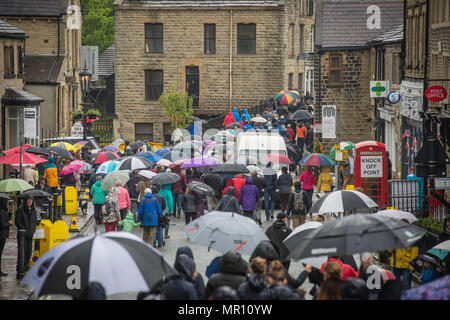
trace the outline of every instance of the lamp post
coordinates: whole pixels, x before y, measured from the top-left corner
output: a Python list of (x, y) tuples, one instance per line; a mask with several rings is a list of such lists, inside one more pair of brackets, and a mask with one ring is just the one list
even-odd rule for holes
[(86, 65), (86, 61), (85, 60), (85, 65), (83, 70), (81, 71), (79, 75), (80, 77), (80, 81), (81, 89), (83, 96), (83, 104), (82, 102), (83, 109), (83, 140), (86, 140), (87, 136), (87, 132), (86, 125), (87, 127), (86, 111), (87, 113), (86, 108), (88, 104), (86, 102), (86, 95), (89, 91), (90, 93), (91, 81), (92, 73), (87, 69)]

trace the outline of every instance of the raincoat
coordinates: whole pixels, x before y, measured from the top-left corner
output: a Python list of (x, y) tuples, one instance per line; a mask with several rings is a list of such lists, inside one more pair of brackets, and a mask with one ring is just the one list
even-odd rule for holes
[(321, 172), (318, 179), (317, 186), (319, 192), (323, 191), (326, 192), (330, 192), (333, 184), (333, 178), (331, 174), (330, 173), (330, 167), (326, 166), (325, 166), (321, 168)]
[(133, 227), (137, 227), (141, 225), (141, 222), (135, 223), (134, 221), (134, 217), (133, 213), (129, 212), (128, 212), (126, 217), (125, 219), (118, 222), (118, 225), (123, 227), (122, 230), (122, 231), (131, 232), (133, 231)]
[(250, 114), (249, 114), (247, 109), (244, 109), (244, 111), (240, 118), (240, 121), (248, 120), (249, 122), (251, 119), (251, 118)]
[(418, 256), (418, 247), (408, 247), (410, 248), (392, 250), (388, 250), (389, 253), (393, 253), (391, 259), (391, 265), (393, 268), (414, 270), (412, 266), (408, 263)]
[(247, 178), (246, 180), (246, 184), (241, 188), (239, 198), (239, 203), (242, 207), (243, 210), (248, 211), (254, 211), (256, 208), (256, 204), (259, 200), (260, 195), (259, 194), (258, 188), (253, 184), (252, 178)]
[(106, 223), (112, 223), (118, 221), (120, 216), (120, 211), (118, 203), (118, 198), (119, 190), (115, 187), (114, 186), (106, 197), (105, 196), (106, 210), (107, 214), (103, 217), (103, 222)]
[(157, 199), (151, 193), (147, 193), (141, 201), (139, 205), (138, 216), (138, 221), (142, 221), (142, 226), (149, 227), (154, 226), (158, 226), (159, 216), (163, 216), (160, 205)]
[(106, 191), (102, 189), (101, 182), (103, 181), (99, 180), (93, 185), (91, 189), (92, 199), (92, 204), (104, 204), (105, 202), (105, 197), (107, 193)]
[(232, 113), (234, 120), (234, 122), (239, 122), (240, 120), (240, 116), (237, 108), (235, 108), (237, 107), (233, 108), (233, 112)]
[(172, 188), (171, 184), (164, 184), (166, 185), (162, 185), (161, 189), (158, 194), (164, 197), (167, 208), (167, 212), (170, 214), (174, 212), (173, 203)]
[(225, 118), (222, 125), (224, 126), (222, 127), (226, 127), (231, 124), (235, 122), (234, 119), (232, 112), (229, 112), (227, 116)]
[(49, 156), (47, 165), (44, 168), (44, 177), (47, 181), (48, 186), (53, 188), (54, 187), (58, 187), (58, 171), (57, 167), (54, 163), (54, 158)]

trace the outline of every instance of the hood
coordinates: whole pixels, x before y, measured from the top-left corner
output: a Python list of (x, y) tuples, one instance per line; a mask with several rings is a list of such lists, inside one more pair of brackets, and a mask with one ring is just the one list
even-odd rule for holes
[(244, 113), (248, 113), (248, 109), (244, 109)]
[(258, 256), (262, 258), (267, 260), (267, 264), (274, 260), (278, 260), (279, 256), (277, 252), (273, 246), (270, 241), (264, 240), (265, 241), (261, 241), (252, 254), (250, 260)]
[(101, 188), (102, 186), (101, 185), (102, 181), (100, 180), (96, 181), (94, 184), (94, 186), (99, 187)]
[(181, 274), (189, 281), (193, 281), (193, 277), (196, 267), (194, 261), (188, 256), (185, 254), (181, 254), (177, 256), (174, 264), (174, 268)]
[(53, 157), (49, 157), (48, 160), (49, 163), (54, 163), (54, 158)]
[(134, 214), (132, 212), (128, 212), (126, 218), (128, 220), (130, 220), (134, 222)]
[(250, 177), (249, 176), (246, 180), (246, 184), (249, 184), (253, 185), (253, 179)]
[(330, 173), (330, 167), (326, 166), (325, 166), (321, 168), (321, 173)]
[(298, 300), (299, 297), (298, 294), (289, 287), (290, 286), (284, 285), (279, 285), (275, 284), (275, 285), (270, 286), (267, 292), (268, 292), (268, 299), (271, 300)]
[(229, 188), (227, 190), (227, 195), (234, 196), (235, 194), (235, 188), (231, 186), (229, 186)]
[(346, 300), (368, 300), (369, 298), (369, 291), (366, 283), (364, 280), (357, 278), (349, 278), (341, 283), (341, 294), (343, 299)]
[(278, 229), (280, 229), (287, 226), (286, 225), (282, 220), (276, 220), (273, 224), (274, 227)]
[(248, 283), (250, 288), (255, 291), (261, 291), (267, 287), (267, 284), (264, 276), (256, 274), (249, 274), (247, 278)]
[(235, 106), (233, 109), (233, 112), (237, 112), (237, 108)]
[(193, 253), (190, 247), (186, 246), (182, 246), (177, 249), (176, 256), (178, 256), (182, 254), (184, 254), (191, 258), (193, 260), (194, 260)]
[(221, 258), (219, 262), (219, 269), (220, 273), (229, 274), (234, 274), (246, 276), (248, 271), (248, 265), (246, 261), (242, 257), (239, 253), (233, 251), (229, 251), (224, 254)]
[(146, 195), (145, 193), (145, 198), (153, 198), (154, 197), (152, 193), (147, 193)]
[(294, 183), (294, 188), (296, 193), (297, 191), (297, 193), (301, 191), (302, 189), (302, 187), (301, 182), (297, 181)]
[(227, 117), (232, 117), (233, 116), (232, 112), (229, 112), (227, 115)]

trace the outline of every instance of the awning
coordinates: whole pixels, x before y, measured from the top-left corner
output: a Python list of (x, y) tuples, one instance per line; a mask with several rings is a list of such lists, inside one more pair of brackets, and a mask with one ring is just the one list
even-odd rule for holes
[(7, 104), (22, 105), (29, 105), (38, 104), (46, 100), (42, 98), (31, 93), (15, 87), (6, 87), (5, 92), (2, 98), (2, 102)]

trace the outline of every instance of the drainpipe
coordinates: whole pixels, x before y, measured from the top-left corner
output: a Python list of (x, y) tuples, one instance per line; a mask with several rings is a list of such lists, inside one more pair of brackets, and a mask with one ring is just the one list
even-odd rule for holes
[(233, 29), (233, 10), (230, 10), (230, 32), (229, 45), (230, 49), (229, 56), (229, 111), (232, 111), (232, 63), (233, 45), (232, 46), (233, 39), (232, 31)]
[(57, 120), (56, 118), (57, 126), (57, 132), (58, 138), (60, 135), (60, 85), (58, 82), (57, 87)]
[(57, 20), (57, 32), (58, 36), (57, 47), (57, 54), (59, 57), (60, 53), (60, 18), (58, 15)]

